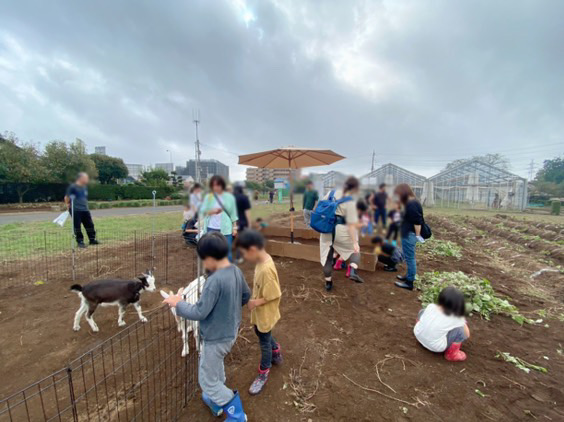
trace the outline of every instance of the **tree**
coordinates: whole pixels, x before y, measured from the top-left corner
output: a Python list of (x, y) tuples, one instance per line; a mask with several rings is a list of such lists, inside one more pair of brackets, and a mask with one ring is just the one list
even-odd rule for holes
[(535, 194), (540, 195), (545, 195), (557, 197), (564, 197), (564, 159), (559, 157), (551, 160), (545, 160), (541, 169), (537, 173), (533, 185)]
[(147, 186), (165, 186), (169, 179), (169, 175), (165, 170), (161, 169), (155, 169), (143, 172), (141, 178), (142, 183)]
[(473, 156), (472, 158), (455, 160), (446, 165), (446, 167), (442, 170), (448, 170), (455, 167), (459, 165), (473, 160), (477, 160), (508, 171), (510, 167), (510, 163), (508, 158), (500, 154), (487, 154), (479, 156)]
[(245, 181), (245, 185), (247, 189), (254, 191), (262, 191), (263, 189), (263, 185), (257, 182), (249, 181)]
[(49, 181), (56, 183), (68, 183), (75, 179), (79, 172), (87, 172), (91, 178), (96, 178), (98, 174), (95, 163), (86, 152), (86, 148), (84, 142), (79, 139), (75, 139), (77, 140), (69, 145), (62, 141), (51, 141), (46, 145), (42, 160), (47, 171)]
[(42, 163), (38, 150), (33, 144), (21, 142), (14, 134), (8, 134), (4, 137), (0, 137), (0, 181), (16, 183), (16, 191), (18, 195), (19, 202), (22, 203), (24, 196), (29, 190), (33, 188), (33, 184), (38, 183), (45, 182), (46, 174), (46, 170)]
[(266, 181), (265, 181), (264, 185), (266, 189), (274, 189), (274, 181), (272, 180), (268, 180)]
[(118, 179), (125, 179), (128, 175), (128, 170), (122, 159), (99, 154), (91, 154), (90, 157), (95, 164), (98, 174), (98, 180), (103, 184), (116, 184)]

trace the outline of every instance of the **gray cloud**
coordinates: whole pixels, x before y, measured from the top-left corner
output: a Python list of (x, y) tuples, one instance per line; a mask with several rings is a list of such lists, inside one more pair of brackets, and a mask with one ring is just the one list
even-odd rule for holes
[(235, 178), (243, 178), (243, 168), (234, 166), (237, 155), (289, 144), (331, 148), (350, 158), (331, 168), (361, 174), (369, 170), (371, 150), (376, 150), (378, 164), (391, 161), (426, 175), (434, 174), (449, 160), (479, 153), (500, 152), (510, 156), (514, 171), (525, 176), (528, 163), (561, 154), (564, 144), (564, 80), (559, 76), (564, 66), (562, 51), (564, 3), (556, 1), (466, 2), (296, 0), (131, 2), (18, 1), (0, 3), (0, 129), (13, 131), (23, 138), (38, 141), (83, 138), (92, 150), (95, 145), (106, 145), (110, 153), (131, 162), (149, 163), (168, 161), (167, 149), (172, 149), (177, 165), (193, 156), (192, 108), (200, 108), (202, 117), (201, 135), (205, 157), (217, 158), (231, 165)]

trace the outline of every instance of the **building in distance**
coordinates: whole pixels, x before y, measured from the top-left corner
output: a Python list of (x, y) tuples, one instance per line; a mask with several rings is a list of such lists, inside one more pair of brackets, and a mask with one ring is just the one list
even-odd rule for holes
[(104, 146), (95, 146), (94, 151), (95, 154), (102, 155), (106, 156), (106, 147)]

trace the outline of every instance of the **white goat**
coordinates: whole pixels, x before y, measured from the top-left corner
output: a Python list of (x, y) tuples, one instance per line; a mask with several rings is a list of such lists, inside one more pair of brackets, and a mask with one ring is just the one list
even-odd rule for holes
[[(182, 334), (183, 349), (181, 355), (183, 358), (189, 354), (189, 346), (188, 333), (193, 331), (193, 336), (195, 340), (196, 350), (199, 351), (199, 322), (197, 321), (185, 320), (177, 315), (175, 308), (171, 308), (171, 311), (174, 316), (177, 323), (177, 328)], [(203, 289), (206, 279), (204, 276), (200, 277), (199, 286), (200, 289), (198, 293), (198, 278), (190, 282), (188, 286), (184, 288), (181, 294), (183, 298), (187, 303), (196, 304)], [(170, 292), (168, 293), (160, 289), (160, 293), (164, 299), (175, 293)]]

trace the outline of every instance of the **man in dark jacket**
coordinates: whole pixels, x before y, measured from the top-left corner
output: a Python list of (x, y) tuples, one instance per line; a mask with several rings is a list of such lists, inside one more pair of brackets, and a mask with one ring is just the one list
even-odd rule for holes
[(82, 224), (85, 229), (91, 245), (95, 245), (99, 243), (96, 239), (96, 234), (94, 225), (91, 214), (88, 207), (88, 188), (89, 178), (88, 173), (80, 172), (75, 182), (68, 187), (64, 199), (64, 201), (72, 217), (74, 233), (78, 247), (85, 248), (84, 239), (81, 229)]

